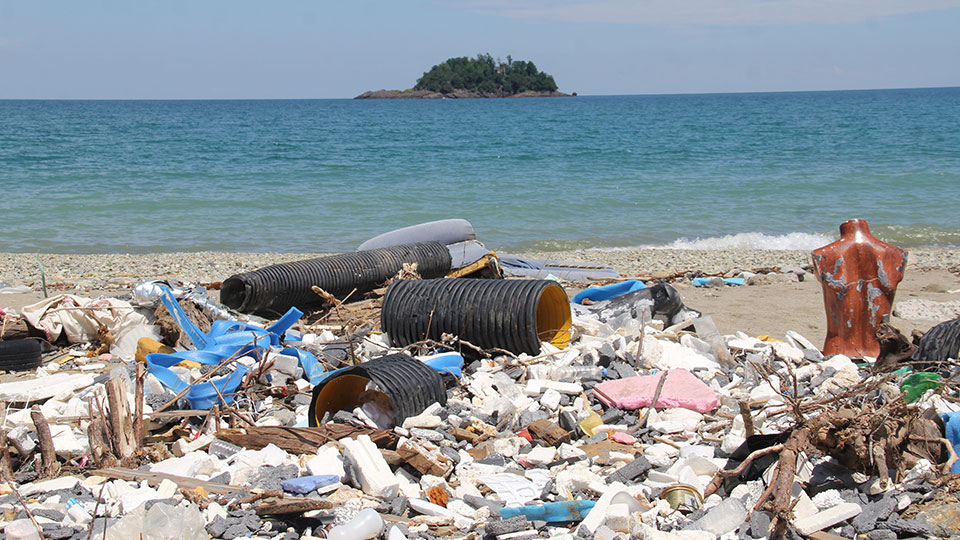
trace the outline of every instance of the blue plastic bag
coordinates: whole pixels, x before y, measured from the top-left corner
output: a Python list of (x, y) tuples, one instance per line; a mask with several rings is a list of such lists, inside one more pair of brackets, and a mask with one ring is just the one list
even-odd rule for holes
[[(953, 446), (955, 453), (960, 454), (960, 412), (944, 413), (942, 417), (945, 424), (945, 431), (946, 437)], [(956, 461), (951, 468), (950, 472), (955, 474), (960, 472), (960, 461)]]
[(582, 304), (584, 299), (589, 299), (595, 302), (609, 299), (627, 293), (646, 288), (646, 286), (642, 281), (636, 280), (628, 280), (617, 283), (585, 289), (572, 298), (572, 303)]

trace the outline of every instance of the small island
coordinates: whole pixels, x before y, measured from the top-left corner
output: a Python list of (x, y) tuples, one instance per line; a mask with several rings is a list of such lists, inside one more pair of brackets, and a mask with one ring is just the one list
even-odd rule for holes
[(552, 76), (538, 70), (533, 62), (512, 59), (508, 54), (506, 62), (494, 58), (489, 54), (478, 54), (476, 58), (460, 57), (451, 58), (440, 64), (434, 66), (420, 77), (413, 88), (402, 90), (378, 90), (365, 92), (353, 99), (434, 99), (457, 98), (550, 97), (568, 97), (572, 95), (557, 91), (558, 87)]

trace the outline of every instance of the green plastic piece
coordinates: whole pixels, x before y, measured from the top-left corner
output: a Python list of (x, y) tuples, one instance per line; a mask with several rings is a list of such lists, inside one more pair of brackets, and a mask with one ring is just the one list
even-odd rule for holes
[(907, 376), (901, 384), (901, 391), (906, 393), (904, 398), (907, 403), (913, 403), (923, 395), (928, 389), (935, 389), (941, 386), (940, 380), (943, 378), (938, 374), (925, 372), (918, 372)]

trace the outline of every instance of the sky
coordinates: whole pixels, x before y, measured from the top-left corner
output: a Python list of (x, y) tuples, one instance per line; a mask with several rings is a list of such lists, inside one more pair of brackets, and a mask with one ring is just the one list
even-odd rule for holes
[(539, 69), (553, 75), (561, 91), (590, 95), (791, 91), (960, 86), (960, 0), (405, 0), (401, 1), (333, 0), (0, 0), (0, 99), (198, 99), (349, 98), (370, 89), (408, 89), (430, 67), (451, 57), (488, 53), (496, 57), (533, 61)]

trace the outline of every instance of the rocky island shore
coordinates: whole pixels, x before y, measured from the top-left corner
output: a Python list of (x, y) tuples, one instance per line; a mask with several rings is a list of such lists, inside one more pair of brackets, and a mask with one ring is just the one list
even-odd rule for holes
[(514, 94), (509, 94), (494, 92), (489, 93), (465, 90), (457, 90), (450, 92), (440, 92), (410, 88), (403, 90), (390, 90), (384, 89), (367, 91), (353, 98), (356, 99), (456, 99), (479, 98), (514, 98), (537, 97), (575, 97), (577, 93), (569, 94), (557, 91), (537, 91), (529, 90)]

